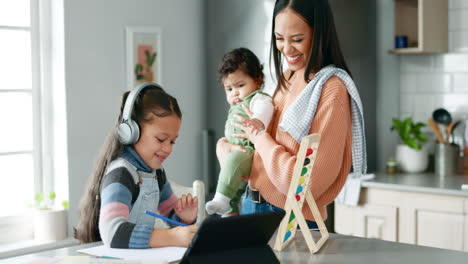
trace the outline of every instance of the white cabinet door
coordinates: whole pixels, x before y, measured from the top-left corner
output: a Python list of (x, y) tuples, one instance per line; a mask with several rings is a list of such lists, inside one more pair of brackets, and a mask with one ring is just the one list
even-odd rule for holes
[(358, 213), (356, 219), (357, 220), (355, 225), (356, 235), (361, 237), (372, 238), (396, 242), (397, 240), (397, 214), (398, 208), (394, 206), (384, 205), (369, 205), (369, 204), (359, 208)]
[(364, 188), (361, 193), (359, 206), (348, 206), (335, 204), (335, 229), (336, 233), (370, 238), (374, 238), (405, 243), (456, 250), (468, 251), (468, 198), (445, 195), (440, 195), (380, 189), (376, 188)]
[(416, 193), (407, 193), (401, 197), (402, 209), (399, 216), (399, 238), (400, 242), (410, 243), (418, 245), (429, 246), (447, 249), (458, 250), (463, 250), (464, 246), (464, 198), (454, 196)]
[(464, 251), (467, 252), (468, 252), (468, 199), (464, 200)]
[(356, 236), (356, 233), (354, 229), (354, 223), (356, 219), (355, 214), (356, 216), (356, 212), (358, 209), (358, 207), (350, 206), (342, 205), (344, 204), (335, 203), (334, 210), (334, 218), (335, 216), (334, 224), (334, 228), (336, 233), (346, 235)]
[(416, 210), (415, 222), (416, 226), (416, 244), (418, 245), (457, 250), (463, 250), (464, 224), (464, 218), (463, 214), (459, 214), (424, 210), (418, 209), (420, 210)]
[(362, 237), (380, 239), (390, 241), (397, 241), (397, 214), (398, 208), (394, 206), (382, 205), (371, 205), (367, 204), (362, 206), (348, 206), (340, 204), (335, 204), (335, 232), (340, 234), (357, 236)]

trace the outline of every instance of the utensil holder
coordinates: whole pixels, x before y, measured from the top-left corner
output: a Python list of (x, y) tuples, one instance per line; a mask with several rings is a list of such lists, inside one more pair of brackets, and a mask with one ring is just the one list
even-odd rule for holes
[(459, 152), (459, 146), (452, 144), (436, 144), (435, 153), (435, 174), (438, 176), (446, 176), (453, 175), (457, 173), (457, 167)]

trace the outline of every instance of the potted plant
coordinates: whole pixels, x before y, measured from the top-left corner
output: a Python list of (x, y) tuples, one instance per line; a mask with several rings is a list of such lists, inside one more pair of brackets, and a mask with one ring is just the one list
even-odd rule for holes
[(55, 202), (56, 196), (55, 192), (50, 192), (46, 195), (45, 193), (37, 193), (34, 198), (35, 199), (34, 208), (35, 208), (34, 215), (34, 236), (36, 240), (45, 241), (58, 240), (62, 240), (67, 238), (67, 212), (69, 205), (68, 201), (62, 201), (62, 208), (55, 208)]
[(397, 146), (396, 153), (396, 160), (399, 167), (402, 171), (410, 173), (418, 173), (426, 170), (428, 165), (428, 154), (427, 149), (423, 147), (423, 143), (427, 142), (426, 135), (420, 130), (426, 125), (422, 122), (414, 123), (411, 117), (401, 120), (393, 117), (393, 123), (391, 130), (397, 132), (402, 142), (402, 143)]

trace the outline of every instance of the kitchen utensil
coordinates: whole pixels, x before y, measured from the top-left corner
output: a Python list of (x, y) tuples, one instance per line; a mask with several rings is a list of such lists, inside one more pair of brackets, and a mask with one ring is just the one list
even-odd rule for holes
[(453, 135), (453, 131), (456, 126), (461, 122), (459, 121), (455, 121), (457, 122), (451, 122), (448, 127), (447, 130), (449, 141), (447, 142), (451, 143), (454, 143)]
[(444, 140), (441, 134), (437, 125), (433, 119), (429, 117), (428, 122), (433, 131), (436, 136), (437, 140), (439, 144), (444, 144)]
[(443, 124), (447, 126), (452, 122), (452, 118), (450, 114), (447, 110), (443, 108), (438, 108), (440, 109), (436, 109), (433, 113), (432, 116), (435, 122), (440, 123), (438, 124)]
[(452, 133), (453, 143), (459, 146), (460, 150), (460, 153), (459, 151), (461, 157), (464, 156), (464, 151), (463, 153), (464, 145), (464, 139), (465, 127), (465, 122), (463, 122), (457, 121), (455, 125), (454, 126)]
[(439, 176), (448, 176), (456, 174), (458, 161), (459, 147), (454, 144), (437, 144), (435, 151), (435, 174)]
[(436, 126), (437, 126), (443, 140), (443, 143), (448, 143), (447, 126), (443, 124), (437, 123), (436, 122)]

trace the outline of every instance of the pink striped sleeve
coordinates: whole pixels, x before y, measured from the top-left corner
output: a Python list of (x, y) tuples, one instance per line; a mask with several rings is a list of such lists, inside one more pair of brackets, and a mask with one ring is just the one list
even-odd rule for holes
[(166, 216), (170, 213), (170, 211), (174, 209), (178, 198), (177, 197), (173, 192), (170, 197), (161, 203), (159, 204), (158, 209), (159, 214)]
[(101, 208), (100, 214), (99, 225), (101, 225), (109, 220), (117, 217), (121, 217), (128, 218), (129, 216), (129, 208), (125, 204), (118, 202), (112, 202), (105, 205)]

